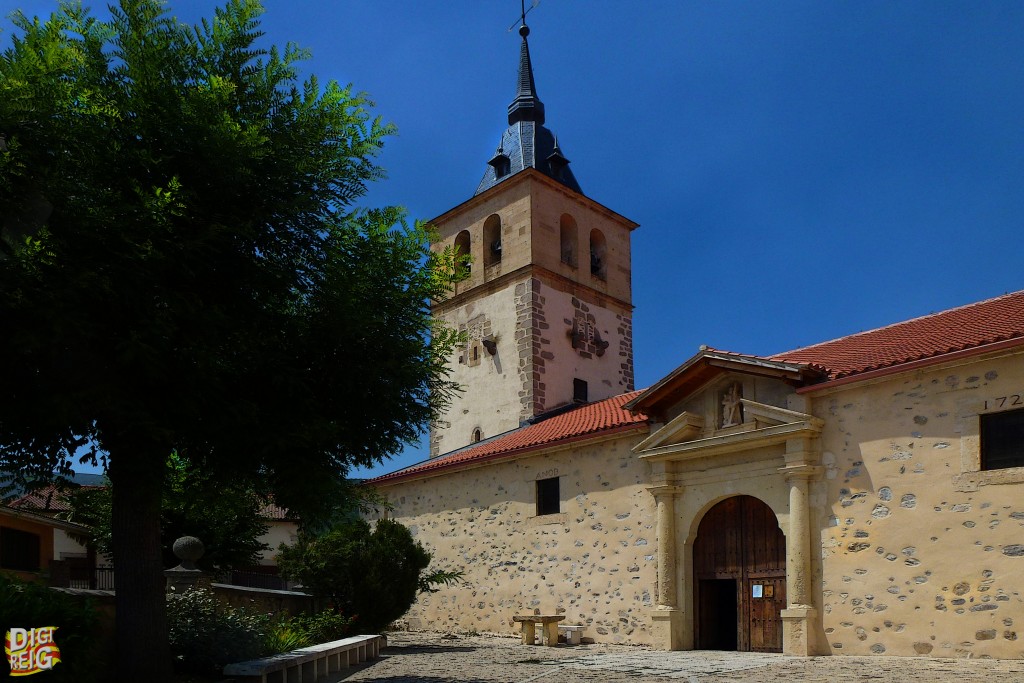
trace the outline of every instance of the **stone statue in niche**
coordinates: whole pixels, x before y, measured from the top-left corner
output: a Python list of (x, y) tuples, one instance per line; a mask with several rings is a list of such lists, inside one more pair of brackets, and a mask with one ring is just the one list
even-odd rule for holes
[(738, 425), (742, 423), (741, 396), (741, 391), (739, 383), (733, 383), (722, 395), (721, 403), (722, 407), (722, 413), (721, 428), (724, 428)]

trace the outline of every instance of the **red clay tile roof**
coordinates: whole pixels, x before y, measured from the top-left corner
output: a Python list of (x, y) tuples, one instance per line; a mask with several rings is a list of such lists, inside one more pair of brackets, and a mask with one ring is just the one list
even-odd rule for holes
[[(12, 508), (48, 513), (66, 512), (70, 510), (68, 495), (73, 489), (60, 490), (54, 485), (48, 485), (29, 492), (7, 504)], [(73, 488), (74, 491), (105, 488), (102, 486), (82, 486)]]
[(808, 364), (825, 368), (831, 380), (839, 378), (1013, 339), (1024, 338), (1024, 290), (998, 297), (806, 347), (766, 357), (771, 360)]
[(459, 465), (502, 457), (509, 457), (535, 449), (574, 441), (587, 436), (611, 433), (646, 423), (647, 417), (642, 414), (633, 415), (622, 406), (642, 392), (634, 391), (582, 406), (529, 425), (511, 431), (484, 442), (369, 480), (369, 484), (388, 483), (393, 480), (401, 479)]

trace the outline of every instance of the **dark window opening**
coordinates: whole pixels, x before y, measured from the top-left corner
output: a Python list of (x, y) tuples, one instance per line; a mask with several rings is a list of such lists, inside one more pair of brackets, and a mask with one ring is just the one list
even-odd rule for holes
[(573, 217), (568, 214), (563, 214), (560, 219), (560, 242), (561, 262), (575, 268), (577, 264), (578, 227)]
[(496, 213), (486, 218), (483, 229), (483, 238), (485, 247), (484, 260), (484, 265), (489, 266), (500, 262), (502, 257), (502, 228), (501, 219)]
[(587, 381), (575, 378), (573, 380), (573, 401), (579, 403), (586, 403), (588, 400), (588, 385)]
[(981, 415), (980, 421), (981, 443), (981, 470), (990, 470), (1017, 467), (1024, 467), (1024, 409), (1015, 410)]
[(35, 534), (15, 529), (3, 527), (0, 531), (0, 568), (22, 571), (36, 571), (40, 569), (40, 537)]
[(463, 230), (457, 236), (455, 242), (456, 257), (465, 261), (464, 265), (467, 275), (471, 272), (471, 264), (469, 260), (471, 253), (471, 239), (469, 231)]
[(555, 514), (560, 513), (560, 503), (559, 480), (557, 476), (552, 478), (537, 480), (536, 484), (537, 492), (537, 516)]
[(471, 440), (472, 443), (476, 443), (482, 440), (482, 431), (478, 428), (473, 430)]
[(607, 280), (607, 271), (606, 258), (607, 246), (605, 238), (602, 232), (596, 229), (591, 231), (590, 240), (590, 264), (591, 274), (598, 279)]

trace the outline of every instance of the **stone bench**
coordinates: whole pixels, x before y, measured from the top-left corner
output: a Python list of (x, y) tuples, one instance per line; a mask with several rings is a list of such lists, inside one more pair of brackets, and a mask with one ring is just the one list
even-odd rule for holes
[(585, 626), (579, 625), (559, 625), (558, 628), (559, 633), (564, 637), (567, 645), (580, 645), (583, 631), (585, 630)]
[(318, 679), (360, 662), (377, 657), (381, 649), (386, 646), (386, 637), (379, 635), (360, 635), (248, 661), (229, 664), (223, 669), (224, 676), (231, 676), (235, 679), (263, 683), (315, 683)]
[(523, 644), (534, 645), (536, 637), (535, 627), (538, 623), (542, 626), (543, 644), (550, 646), (556, 646), (558, 641), (558, 629), (557, 622), (564, 620), (565, 615), (521, 615), (513, 617), (513, 621), (521, 624)]

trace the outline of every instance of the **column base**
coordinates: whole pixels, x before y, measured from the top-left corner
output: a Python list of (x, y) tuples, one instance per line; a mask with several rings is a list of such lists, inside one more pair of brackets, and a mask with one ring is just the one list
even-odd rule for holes
[(816, 654), (813, 635), (818, 619), (817, 609), (809, 606), (794, 606), (781, 610), (781, 616), (783, 623), (783, 654), (793, 656), (812, 656)]
[(683, 633), (683, 612), (681, 608), (660, 606), (649, 610), (652, 623), (651, 629), (653, 640), (653, 646), (658, 649), (667, 650), (679, 650), (686, 649)]

